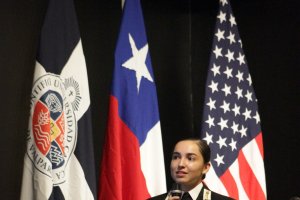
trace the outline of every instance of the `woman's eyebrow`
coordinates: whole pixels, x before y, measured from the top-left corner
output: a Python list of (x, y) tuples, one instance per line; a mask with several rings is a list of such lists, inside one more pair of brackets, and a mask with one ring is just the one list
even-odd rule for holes
[[(192, 153), (187, 153), (184, 155), (189, 156), (195, 155), (193, 156), (200, 156), (198, 154), (194, 153), (190, 152)], [(172, 155), (181, 155), (181, 153), (177, 152), (173, 152)]]
[(188, 153), (185, 155), (189, 156), (193, 156), (191, 155), (198, 156), (198, 154), (194, 153)]

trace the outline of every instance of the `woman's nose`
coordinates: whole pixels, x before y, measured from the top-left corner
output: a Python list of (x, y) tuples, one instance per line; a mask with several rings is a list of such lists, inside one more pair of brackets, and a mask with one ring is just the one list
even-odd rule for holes
[(185, 166), (185, 162), (184, 158), (181, 158), (179, 161), (178, 166), (180, 167), (184, 167)]

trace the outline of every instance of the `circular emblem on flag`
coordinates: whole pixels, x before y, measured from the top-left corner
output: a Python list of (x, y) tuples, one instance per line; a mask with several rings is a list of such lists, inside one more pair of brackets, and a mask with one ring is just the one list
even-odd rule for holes
[[(29, 125), (27, 152), (36, 169), (45, 175), (51, 177), (55, 186), (65, 181), (65, 169), (71, 156), (75, 149), (77, 138), (77, 122), (75, 118), (74, 109), (77, 109), (80, 99), (77, 94), (76, 87), (72, 87), (77, 82), (71, 78), (66, 79), (64, 83), (58, 75), (48, 73), (38, 78), (34, 84), (31, 96), (31, 117)], [(71, 90), (73, 95), (68, 94)]]

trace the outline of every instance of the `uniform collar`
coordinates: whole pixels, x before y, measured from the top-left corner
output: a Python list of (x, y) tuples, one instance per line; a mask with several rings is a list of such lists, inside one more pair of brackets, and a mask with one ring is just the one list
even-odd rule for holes
[(194, 200), (196, 200), (201, 191), (203, 187), (203, 185), (201, 181), (198, 185), (191, 190), (189, 191), (188, 192), (192, 198)]

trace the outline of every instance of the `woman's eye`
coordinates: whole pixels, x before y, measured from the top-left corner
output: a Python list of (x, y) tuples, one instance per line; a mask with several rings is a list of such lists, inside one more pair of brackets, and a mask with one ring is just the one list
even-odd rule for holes
[(172, 158), (174, 160), (178, 159), (180, 157), (177, 155), (173, 155)]
[(195, 160), (195, 157), (193, 156), (189, 157), (188, 156), (188, 160), (193, 161)]

